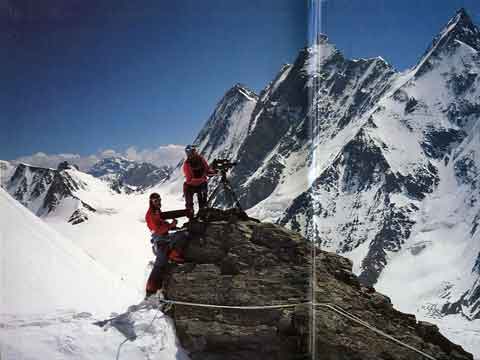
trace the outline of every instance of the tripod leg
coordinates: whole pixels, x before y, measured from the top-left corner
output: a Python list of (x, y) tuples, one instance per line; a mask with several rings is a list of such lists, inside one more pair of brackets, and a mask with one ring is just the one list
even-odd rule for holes
[(225, 187), (226, 193), (228, 193), (233, 201), (236, 207), (240, 209), (242, 212), (244, 211), (241, 206), (237, 197), (235, 193), (231, 187), (230, 184), (226, 184)]
[(211, 207), (211, 203), (215, 197), (218, 193), (219, 192), (221, 183), (217, 185), (217, 186), (208, 198), (206, 205), (207, 208)]

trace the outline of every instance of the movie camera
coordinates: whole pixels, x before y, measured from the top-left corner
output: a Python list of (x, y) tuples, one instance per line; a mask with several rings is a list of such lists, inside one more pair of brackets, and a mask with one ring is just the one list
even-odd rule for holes
[(214, 159), (210, 166), (216, 173), (216, 174), (221, 175), (221, 179), (217, 186), (211, 194), (207, 201), (207, 207), (211, 207), (212, 202), (214, 199), (222, 189), (226, 198), (230, 200), (243, 214), (244, 212), (230, 182), (227, 178), (226, 173), (237, 164), (237, 162), (233, 162), (228, 159), (220, 159)]
[(226, 172), (232, 168), (236, 165), (237, 165), (237, 162), (233, 162), (228, 159), (214, 159), (211, 165), (211, 167), (213, 170), (223, 173), (221, 172)]

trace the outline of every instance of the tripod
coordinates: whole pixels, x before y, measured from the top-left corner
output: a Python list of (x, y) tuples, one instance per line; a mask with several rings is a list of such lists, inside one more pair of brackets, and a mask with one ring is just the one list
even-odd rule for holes
[(228, 169), (220, 169), (221, 180), (217, 186), (211, 194), (207, 201), (207, 207), (210, 208), (213, 200), (220, 190), (222, 188), (228, 200), (232, 201), (239, 210), (243, 213), (245, 213), (241, 206), (237, 197), (228, 179), (227, 178), (226, 173)]

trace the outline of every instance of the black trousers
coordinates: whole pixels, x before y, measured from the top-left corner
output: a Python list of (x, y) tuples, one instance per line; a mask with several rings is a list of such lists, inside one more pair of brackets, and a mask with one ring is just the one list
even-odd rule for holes
[(194, 205), (193, 200), (194, 202), (194, 194), (197, 194), (198, 203), (200, 209), (207, 206), (208, 193), (208, 189), (207, 182), (197, 186), (189, 185), (185, 183), (183, 188), (185, 200), (185, 205), (187, 209), (191, 210), (192, 214), (193, 214)]
[(146, 284), (146, 292), (147, 296), (155, 293), (163, 287), (168, 273), (168, 254), (172, 249), (176, 249), (178, 251), (183, 252), (188, 244), (189, 236), (188, 232), (184, 231), (179, 231), (170, 234), (164, 237), (157, 237), (153, 236), (152, 239), (158, 239), (153, 244), (152, 249), (156, 257), (155, 262)]

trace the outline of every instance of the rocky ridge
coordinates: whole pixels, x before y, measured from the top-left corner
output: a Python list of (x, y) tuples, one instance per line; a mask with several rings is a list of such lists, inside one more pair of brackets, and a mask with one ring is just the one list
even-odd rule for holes
[[(299, 234), (277, 225), (252, 221), (239, 221), (226, 212), (217, 217), (217, 221), (190, 224), (193, 237), (186, 253), (186, 263), (173, 269), (166, 290), (166, 299), (197, 303), (236, 306), (272, 305), (300, 303), (311, 300), (312, 249), (309, 243)], [(309, 306), (301, 305), (294, 308), (259, 310), (222, 309), (175, 305), (170, 314), (174, 319), (177, 335), (182, 345), (190, 354), (191, 359), (298, 359), (309, 358), (312, 347), (309, 342), (312, 326), (312, 312)], [(474, 359), (470, 355), (441, 335), (435, 325), (416, 321), (415, 316), (401, 313), (393, 308), (389, 298), (377, 292), (372, 288), (362, 286), (352, 271), (352, 262), (335, 254), (318, 250), (316, 258), (316, 281), (314, 291), (316, 302), (334, 304), (398, 339), (438, 359)], [(315, 312), (315, 348), (321, 359), (420, 359), (419, 354), (392, 343), (358, 324), (324, 308), (318, 308)]]

